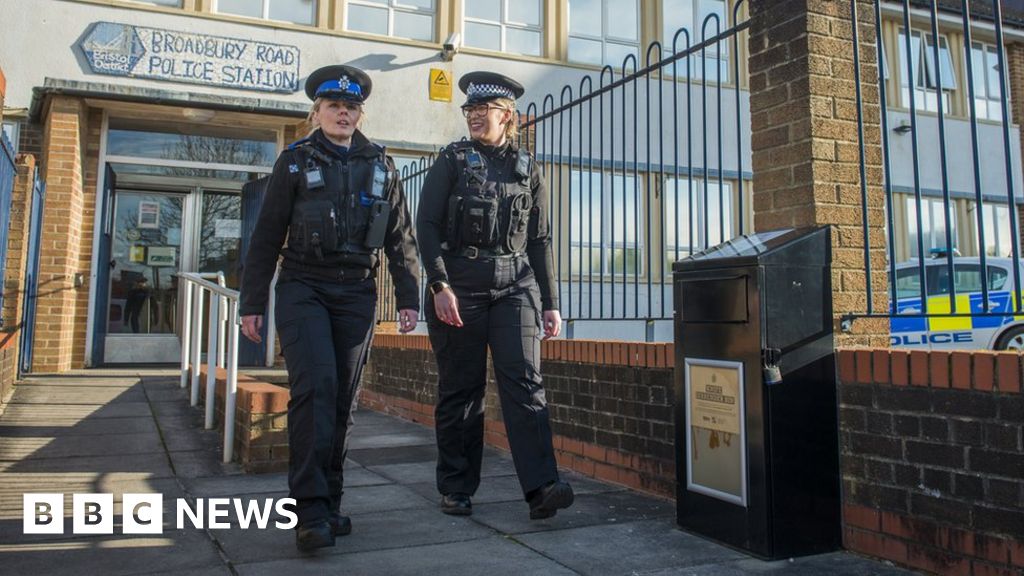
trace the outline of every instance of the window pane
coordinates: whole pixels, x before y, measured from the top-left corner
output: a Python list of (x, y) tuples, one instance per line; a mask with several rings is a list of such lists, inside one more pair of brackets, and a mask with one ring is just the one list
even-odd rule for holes
[[(914, 34), (911, 38), (911, 51), (913, 55), (910, 62), (913, 77), (917, 86), (923, 86), (920, 76), (919, 63), (920, 65), (920, 38), (918, 34)], [(907, 68), (906, 39), (905, 33), (901, 31), (899, 38), (899, 48), (900, 70), (901, 82), (903, 86), (910, 86)], [(905, 106), (910, 103), (904, 102)]]
[[(952, 65), (952, 61), (945, 38), (940, 37), (939, 48), (939, 53), (942, 89), (947, 90), (956, 88), (956, 80)], [(927, 84), (928, 88), (937, 88), (939, 83), (940, 78), (935, 67), (934, 56), (935, 45), (933, 36), (928, 35), (928, 41), (924, 56), (926, 64)]]
[(186, 134), (164, 133), (138, 130), (111, 128), (108, 133), (107, 153), (111, 155), (228, 164), (235, 164), (249, 166), (272, 166), (276, 157), (276, 146), (275, 142)]
[(269, 18), (273, 20), (278, 20), (291, 22), (299, 24), (314, 25), (316, 20), (316, 13), (317, 5), (316, 0), (270, 0), (269, 9)]
[(624, 182), (622, 174), (612, 174), (612, 193), (610, 197), (611, 205), (606, 208), (611, 215), (612, 225), (612, 243), (618, 246), (635, 246), (639, 240), (637, 233), (637, 196), (639, 192), (635, 177), (627, 175)]
[(262, 5), (262, 0), (217, 0), (217, 12), (260, 18), (263, 16)]
[[(662, 15), (664, 24), (662, 37), (666, 53), (672, 52), (672, 43), (679, 28), (685, 28), (689, 31), (691, 44), (696, 43), (700, 36), (699, 30), (695, 31), (693, 25), (693, 11), (692, 4), (694, 0), (663, 0), (663, 10)], [(686, 35), (680, 34), (678, 41), (678, 46), (681, 51), (686, 48)]]
[(998, 56), (994, 48), (990, 47), (987, 51), (987, 56), (988, 64), (987, 68), (988, 86), (988, 95), (990, 99), (997, 100), (1001, 100), (1001, 91), (999, 75)]
[(674, 248), (678, 246), (681, 254), (690, 251), (690, 207), (691, 199), (688, 193), (687, 180), (681, 179), (669, 179), (666, 183), (664, 198), (665, 207), (664, 216), (665, 244), (674, 258), (675, 252)]
[(628, 40), (638, 40), (638, 12), (636, 0), (616, 0), (614, 1), (606, 1), (607, 13), (606, 27), (608, 36)]
[(920, 297), (920, 277), (918, 268), (914, 267), (912, 268), (907, 268), (897, 271), (897, 279), (896, 283), (897, 299)]
[(467, 21), (464, 28), (465, 32), (465, 42), (467, 46), (497, 51), (501, 49), (500, 43), (501, 37), (501, 31), (500, 26)]
[[(922, 223), (922, 238), (926, 258), (934, 248), (947, 248), (945, 236), (946, 229), (944, 209), (942, 201), (938, 200), (923, 199), (921, 203), (922, 207), (921, 219)], [(916, 202), (914, 198), (906, 198), (906, 206), (909, 249), (911, 257), (920, 257), (918, 251), (918, 234)], [(955, 245), (957, 236), (956, 229), (956, 211), (951, 207), (951, 218), (952, 222), (950, 228), (951, 237)]]
[(610, 64), (616, 68), (621, 68), (626, 57), (631, 54), (637, 55), (637, 47), (634, 45), (626, 45), (609, 42), (605, 46), (606, 54), (605, 64)]
[(181, 7), (182, 3), (182, 0), (133, 0), (140, 3), (150, 4), (173, 7)]
[[(973, 86), (976, 98), (985, 98), (987, 95), (987, 85), (985, 79), (985, 53), (980, 44), (974, 44), (971, 51), (973, 78)], [(982, 112), (979, 108), (978, 115), (983, 116)]]
[(525, 24), (538, 27), (541, 23), (541, 0), (505, 0), (507, 3), (507, 19), (509, 22)]
[(569, 0), (569, 28), (570, 34), (584, 34), (594, 36), (602, 36), (602, 6), (601, 0)]
[(598, 65), (602, 64), (602, 44), (600, 41), (588, 40), (577, 38), (569, 38), (569, 61)]
[[(698, 26), (702, 27), (706, 18), (712, 14), (718, 14), (718, 25), (717, 30), (724, 31), (729, 27), (725, 4), (724, 0), (699, 0), (699, 11)], [(707, 33), (708, 38), (716, 34), (716, 26), (714, 21), (708, 22)]]
[(378, 8), (349, 4), (348, 13), (348, 21), (347, 26), (349, 30), (365, 32), (386, 35), (388, 32), (388, 10), (385, 8)]
[(956, 293), (980, 292), (982, 288), (981, 273), (981, 269), (979, 265), (975, 264), (956, 264), (954, 268), (955, 284)]
[(524, 30), (513, 28), (506, 28), (506, 51), (510, 53), (537, 56), (541, 56), (541, 36), (540, 32)]
[(488, 20), (494, 22), (500, 22), (501, 18), (501, 4), (502, 0), (466, 0), (465, 5), (465, 16), (472, 18), (476, 18)]
[(408, 13), (404, 12), (394, 12), (394, 36), (398, 37), (428, 41), (432, 41), (434, 37), (433, 15)]
[(395, 3), (396, 6), (416, 8), (422, 10), (434, 11), (434, 4), (433, 0), (400, 0)]

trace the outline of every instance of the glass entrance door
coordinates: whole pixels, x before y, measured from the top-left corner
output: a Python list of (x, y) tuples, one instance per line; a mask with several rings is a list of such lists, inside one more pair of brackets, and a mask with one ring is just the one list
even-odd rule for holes
[(109, 301), (104, 359), (105, 363), (174, 362), (180, 360), (180, 346), (177, 336), (178, 273), (182, 265), (186, 194), (118, 189), (115, 195), (112, 227)]

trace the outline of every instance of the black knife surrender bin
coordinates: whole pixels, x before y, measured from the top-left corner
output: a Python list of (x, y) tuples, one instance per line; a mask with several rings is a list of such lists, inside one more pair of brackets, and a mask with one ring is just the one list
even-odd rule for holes
[(831, 551), (841, 547), (839, 458), (836, 383), (831, 296), (831, 247), (828, 227), (772, 231), (738, 237), (674, 264), (675, 334), (675, 407), (677, 479), (677, 521), (680, 527), (769, 560)]

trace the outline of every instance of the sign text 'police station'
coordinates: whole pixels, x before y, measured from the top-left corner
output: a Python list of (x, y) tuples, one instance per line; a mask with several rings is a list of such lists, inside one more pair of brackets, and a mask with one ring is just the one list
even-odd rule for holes
[(293, 92), (299, 89), (299, 48), (292, 46), (105, 22), (96, 22), (80, 45), (94, 73), (220, 86), (242, 89), (275, 92)]

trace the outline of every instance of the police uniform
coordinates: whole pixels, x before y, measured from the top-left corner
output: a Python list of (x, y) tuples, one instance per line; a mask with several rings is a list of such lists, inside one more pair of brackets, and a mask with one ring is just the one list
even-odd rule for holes
[[(426, 312), (429, 332), (439, 371), (438, 401), (435, 414), (438, 447), (437, 484), (444, 513), (471, 514), (471, 496), (479, 486), (483, 443), (487, 351), (491, 352), (509, 443), (518, 477), (533, 518), (546, 518), (572, 503), (572, 488), (559, 480), (539, 365), (543, 310), (558, 310), (558, 298), (553, 269), (548, 218), (548, 192), (536, 162), (527, 151), (508, 143), (496, 147), (473, 141), (461, 141), (445, 147), (425, 177), (417, 218), (417, 235), (430, 287)], [(459, 86), (467, 95), (466, 107), (501, 98), (517, 99), (525, 90), (512, 79), (493, 73), (477, 72), (464, 75)], [(455, 327), (437, 319), (432, 296), (449, 287), (455, 293), (463, 327)]]
[[(381, 250), (386, 254), (394, 282), (398, 309), (419, 309), (418, 260), (405, 199), (392, 159), (356, 129), (349, 148), (337, 147), (319, 129), (308, 138), (292, 144), (277, 158), (245, 263), (241, 293), (241, 315), (263, 315), (279, 255), (283, 256), (276, 292), (276, 324), (291, 386), (288, 412), (290, 497), (297, 499), (298, 545), (304, 548), (303, 528), (314, 526), (320, 531), (305, 548), (333, 545), (333, 535), (349, 533), (351, 523), (338, 512), (342, 493), (344, 463), (353, 420), (351, 414), (374, 326), (377, 291), (374, 277)], [(361, 104), (371, 92), (370, 78), (360, 70), (346, 66), (329, 66), (315, 71), (305, 83), (309, 98), (338, 99)], [(325, 521), (332, 530), (322, 534)]]

